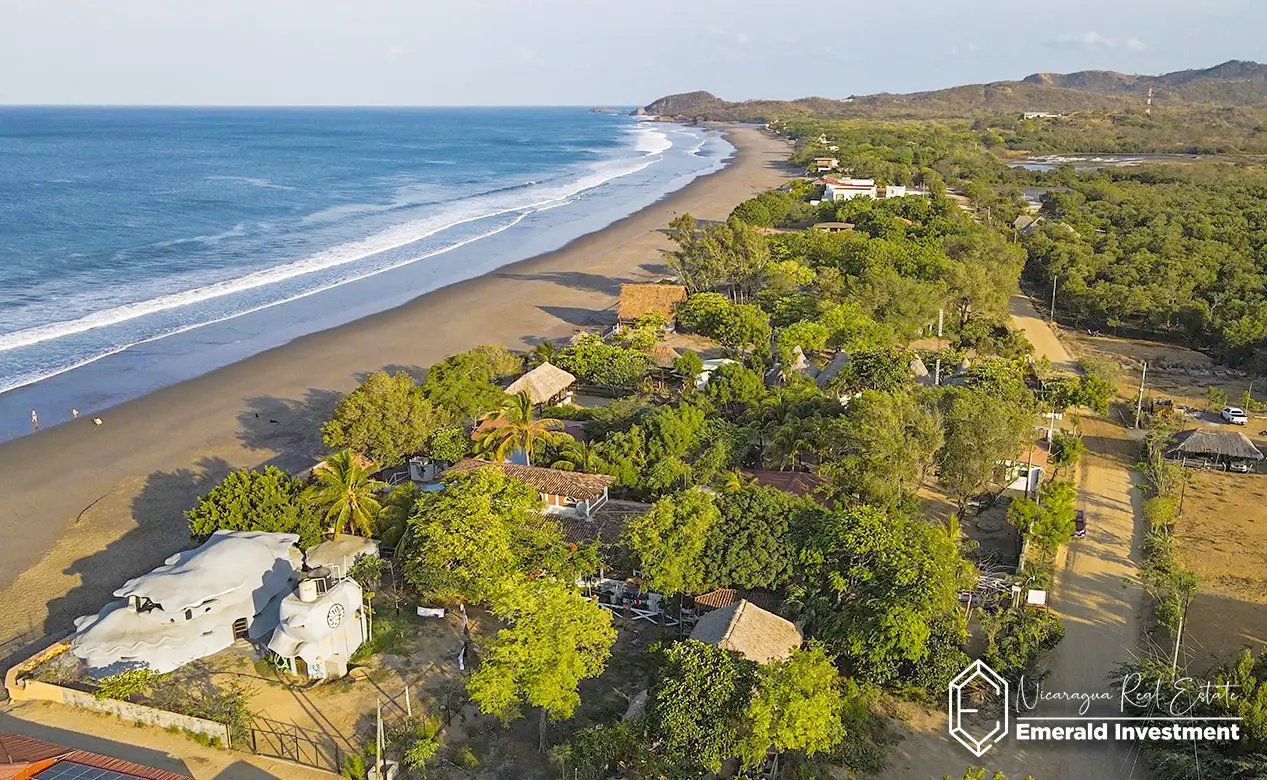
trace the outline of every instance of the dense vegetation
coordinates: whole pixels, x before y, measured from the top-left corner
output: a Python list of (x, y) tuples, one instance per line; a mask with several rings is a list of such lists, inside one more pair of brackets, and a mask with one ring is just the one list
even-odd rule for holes
[(1105, 327), (1131, 327), (1214, 348), (1219, 355), (1232, 362), (1254, 361), (1267, 336), (1267, 171), (1221, 165), (1196, 168), (1151, 168), (1138, 171), (1088, 174), (1059, 171), (1048, 178), (1057, 188), (1044, 196), (1043, 213), (1050, 221), (1024, 240), (1030, 259), (1026, 276), (1036, 285), (1049, 290), (1054, 277), (1057, 287), (1057, 314)]

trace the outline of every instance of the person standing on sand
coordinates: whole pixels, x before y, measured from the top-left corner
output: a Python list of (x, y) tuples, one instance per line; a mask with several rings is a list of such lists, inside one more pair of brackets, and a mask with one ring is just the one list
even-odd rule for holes
[(39, 431), (39, 421), (37, 413), (35, 410), (31, 410), (31, 424), (34, 431)]
[(77, 419), (79, 415), (79, 412), (77, 408), (72, 408), (71, 413), (72, 411), (72, 417), (73, 419)]

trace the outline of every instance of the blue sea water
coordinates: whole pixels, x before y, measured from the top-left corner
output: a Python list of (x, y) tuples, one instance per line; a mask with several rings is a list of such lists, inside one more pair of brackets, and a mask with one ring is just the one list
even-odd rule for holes
[[(710, 131), (573, 108), (352, 109), (104, 108), (0, 107), (0, 440), (30, 432), (29, 410), (38, 410), (44, 426), (67, 419), (71, 407), (90, 412), (221, 366), (302, 335), (405, 302), (419, 294), (555, 247), (635, 211), (721, 165), (734, 149)], [(322, 306), (297, 306), (318, 295)], [(286, 316), (257, 316), (280, 309)]]

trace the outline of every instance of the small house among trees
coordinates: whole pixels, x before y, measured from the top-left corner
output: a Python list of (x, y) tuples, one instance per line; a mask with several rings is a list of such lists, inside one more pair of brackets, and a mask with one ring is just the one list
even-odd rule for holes
[(505, 392), (509, 395), (515, 395), (526, 392), (533, 406), (556, 405), (565, 405), (571, 403), (576, 376), (548, 362), (544, 362), (518, 378), (507, 387)]
[(687, 290), (685, 286), (674, 284), (624, 284), (621, 289), (617, 312), (617, 328), (632, 326), (640, 320), (649, 316), (662, 317), (666, 328), (670, 330), (674, 329), (676, 305), (687, 299)]
[(1185, 466), (1246, 471), (1253, 470), (1257, 462), (1263, 460), (1263, 455), (1248, 437), (1238, 431), (1217, 431), (1194, 429), (1177, 433), (1172, 439), (1169, 447), (1165, 453), (1166, 458), (1178, 461)]
[(560, 513), (589, 518), (607, 502), (609, 486), (616, 480), (611, 476), (500, 462), (496, 463), (467, 457), (450, 468), (450, 473), (461, 473), (486, 468), (498, 470), (505, 476), (520, 481), (534, 488), (541, 496), (547, 513)]

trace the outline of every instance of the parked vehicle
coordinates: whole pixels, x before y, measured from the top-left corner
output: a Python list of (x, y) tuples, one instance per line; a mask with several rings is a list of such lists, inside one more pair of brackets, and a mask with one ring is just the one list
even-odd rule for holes
[(1079, 539), (1084, 538), (1086, 534), (1086, 519), (1084, 510), (1076, 510), (1075, 515), (1075, 530), (1072, 538)]
[(1228, 423), (1238, 425), (1246, 425), (1249, 420), (1244, 410), (1238, 407), (1226, 406), (1221, 410), (1220, 415), (1222, 419)]
[(1228, 464), (1227, 470), (1238, 473), (1250, 473), (1254, 471), (1254, 464), (1248, 461), (1233, 461)]

